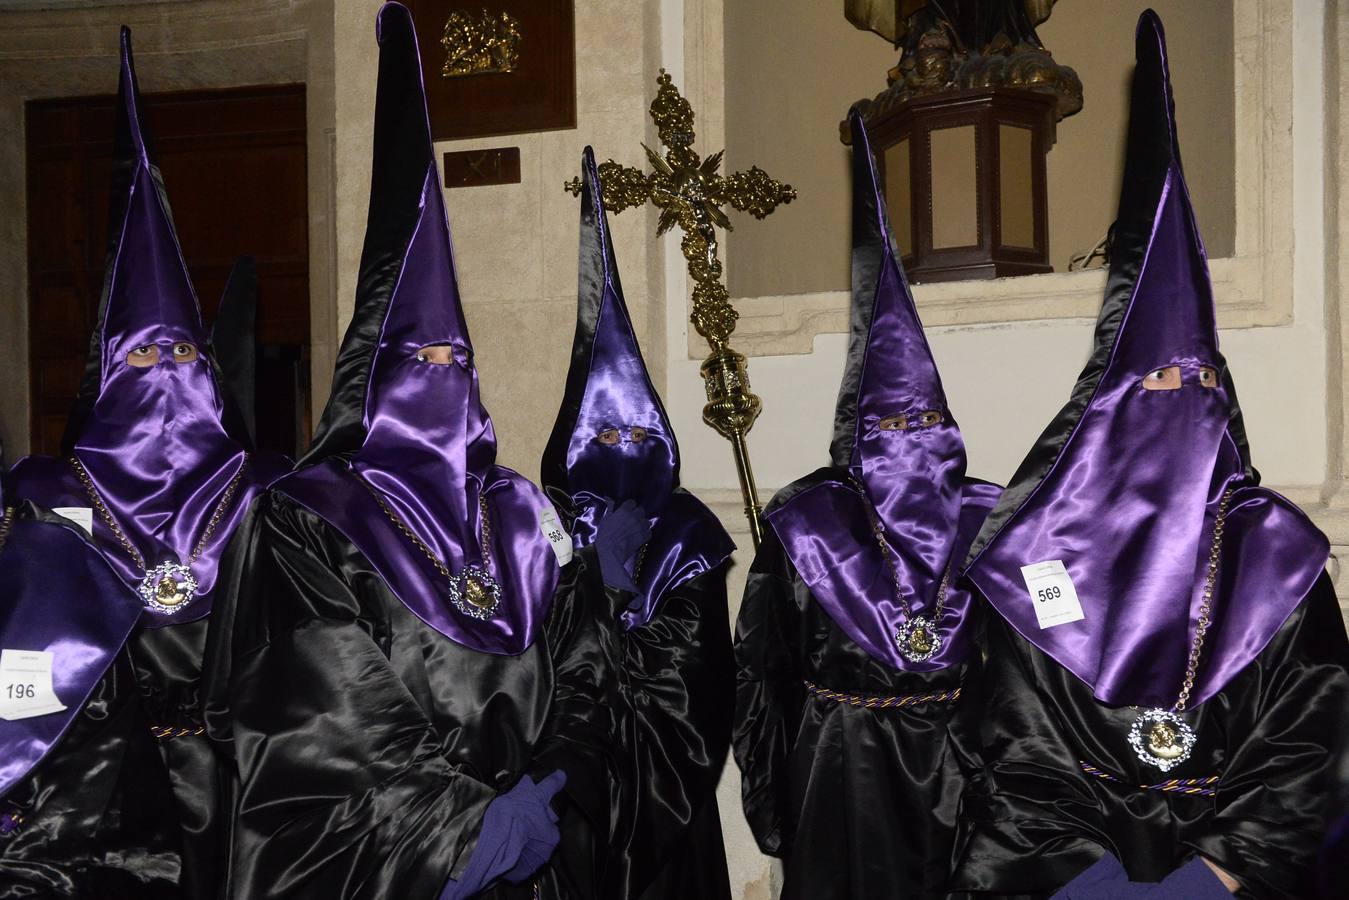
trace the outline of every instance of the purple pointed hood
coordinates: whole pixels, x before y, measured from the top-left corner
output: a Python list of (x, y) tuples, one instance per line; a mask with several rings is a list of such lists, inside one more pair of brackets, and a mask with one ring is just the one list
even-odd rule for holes
[(851, 334), (831, 447), (832, 467), (791, 486), (774, 499), (766, 515), (803, 580), (838, 624), (872, 656), (902, 670), (933, 671), (962, 661), (969, 649), (968, 630), (963, 626), (970, 597), (957, 583), (958, 571), (951, 571), (942, 620), (936, 624), (944, 642), (939, 652), (923, 662), (911, 661), (898, 652), (894, 635), (905, 619), (890, 566), (874, 538), (868, 504), (879, 518), (911, 613), (932, 615), (948, 568), (959, 565), (965, 550), (997, 496), (997, 487), (965, 477), (966, 458), (961, 434), (947, 406), (940, 379), (895, 248), (862, 117), (853, 112), (853, 234)]
[[(1041, 436), (986, 523), (972, 551), (969, 576), (1000, 614), (1020, 633), (1087, 683), (1105, 704), (1171, 707), (1178, 697), (1198, 616), (1220, 498), (1232, 487), (1210, 629), (1190, 707), (1214, 695), (1260, 652), (1310, 589), (1328, 558), (1328, 541), (1302, 513), (1280, 496), (1256, 486), (1232, 379), (1220, 353), (1208, 266), (1181, 168), (1164, 36), (1159, 18), (1147, 10), (1138, 23), (1128, 150), (1108, 283), (1096, 334), (1096, 348), (1063, 411)], [(1021, 567), (1061, 560), (1079, 598), (1084, 618), (1040, 628)]]
[[(150, 568), (164, 562), (187, 564), (232, 480), (245, 464), (245, 448), (222, 425), (223, 405), (207, 335), (173, 225), (167, 196), (143, 126), (129, 30), (123, 27), (108, 261), (96, 328), (91, 339), (91, 351), (66, 438), (66, 451), (80, 461), (114, 519)], [(191, 566), (198, 585), (195, 599), (171, 613), (146, 610), (152, 624), (192, 621), (208, 613), (220, 555), (253, 495), (285, 462), (250, 463), (200, 556)], [(20, 495), (49, 507), (93, 505), (66, 461), (32, 456), (15, 466), (15, 481)], [(101, 551), (126, 583), (139, 586), (144, 574), (96, 513), (93, 534)], [(128, 352), (148, 345), (158, 349), (159, 363), (142, 369), (128, 364)], [(175, 344), (190, 343), (199, 351), (195, 362), (175, 361)]]
[[(378, 13), (379, 64), (370, 204), (354, 316), (339, 353), (332, 394), (302, 469), (276, 487), (329, 521), (367, 556), (402, 602), (427, 624), (460, 643), (488, 653), (519, 653), (528, 647), (549, 606), (561, 570), (538, 521), (548, 505), (540, 490), (515, 472), (495, 464), (495, 434), (479, 396), (478, 376), (460, 300), (448, 225), (429, 127), (420, 59), (411, 14), (402, 4), (386, 3)], [(487, 569), (502, 589), (499, 606), (483, 620), (466, 614), (449, 600), (450, 583), (378, 505), (381, 499), (453, 574), (473, 566)], [(452, 347), (453, 364), (438, 365), (418, 359), (418, 351), (431, 344)], [(491, 531), (487, 559), (480, 544), (484, 530)], [(479, 499), (489, 509), (485, 524)]]
[(647, 371), (625, 302), (607, 222), (593, 151), (587, 146), (582, 157), (583, 187), (581, 211), (577, 326), (562, 405), (542, 461), (543, 480), (549, 494), (563, 514), (578, 548), (594, 542), (598, 523), (607, 512), (630, 500), (647, 513), (652, 529), (638, 577), (639, 598), (624, 617), (629, 628), (649, 621), (668, 592), (727, 561), (735, 546), (713, 513), (693, 496), (679, 488), (679, 450), (672, 426)]

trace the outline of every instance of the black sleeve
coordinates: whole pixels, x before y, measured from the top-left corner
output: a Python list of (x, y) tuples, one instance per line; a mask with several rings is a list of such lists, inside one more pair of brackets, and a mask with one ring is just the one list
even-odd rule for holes
[(794, 836), (795, 818), (790, 801), (790, 757), (799, 728), (806, 695), (799, 663), (800, 608), (795, 595), (794, 576), (777, 536), (769, 529), (752, 565), (736, 628), (735, 657), (737, 667), (734, 754), (742, 775), (743, 810), (761, 850), (769, 855), (787, 856)]
[(283, 500), (268, 498), (257, 505), (231, 546), (226, 583), (232, 588), (218, 625), (230, 627), (231, 635), (213, 639), (213, 656), (230, 646), (230, 661), (212, 660), (211, 726), (230, 745), (238, 773), (228, 895), (234, 898), (435, 898), (450, 874), (461, 874), (493, 789), (447, 762), (432, 725), (391, 666), (380, 642), (383, 623), (377, 610), (362, 607), (359, 591), (340, 574), (340, 538), (320, 521)]
[[(689, 832), (706, 827), (707, 818), (699, 814), (710, 806), (715, 814), (715, 792), (729, 749), (734, 707), (731, 689), (734, 669), (723, 566), (693, 579), (667, 594), (652, 620), (626, 631), (615, 621), (622, 654), (619, 679), (624, 716), (623, 739), (626, 766), (622, 806), (623, 821), (613, 852), (625, 862), (626, 873), (622, 896), (637, 897), (655, 880), (684, 885), (719, 885), (726, 880), (724, 854), (719, 846), (704, 853), (683, 852), (695, 838)], [(671, 863), (708, 870), (704, 872), (664, 873)]]
[(587, 603), (582, 585), (588, 578), (591, 560), (579, 555), (564, 571), (544, 628), (553, 670), (554, 686), (548, 717), (530, 760), (530, 774), (536, 781), (559, 769), (566, 773), (567, 783), (552, 804), (560, 819), (561, 843), (539, 880), (549, 886), (548, 892), (570, 897), (598, 897), (608, 861), (607, 848), (616, 823), (615, 802), (620, 779), (614, 697), (614, 665), (611, 651), (606, 646), (602, 622), (592, 604)]
[(1329, 576), (1323, 575), (1305, 601), (1261, 655), (1259, 663), (1269, 673), (1250, 700), (1259, 707), (1253, 727), (1231, 737), (1231, 755), (1216, 796), (1216, 813), (1211, 831), (1193, 844), (1196, 850), (1229, 871), (1243, 886), (1243, 892), (1258, 897), (1310, 896), (1307, 881), (1332, 816), (1344, 812), (1327, 809), (1328, 798), (1345, 796), (1344, 734), (1349, 728), (1349, 650), (1343, 619)]

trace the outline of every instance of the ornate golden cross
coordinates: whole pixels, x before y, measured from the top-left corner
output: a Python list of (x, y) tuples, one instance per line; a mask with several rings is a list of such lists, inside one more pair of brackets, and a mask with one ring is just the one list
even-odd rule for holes
[[(755, 546), (762, 540), (761, 512), (745, 439), (761, 409), (761, 400), (750, 391), (746, 358), (728, 346), (738, 315), (723, 284), (715, 228), (733, 229), (722, 207), (727, 205), (762, 219), (797, 196), (791, 186), (777, 182), (756, 166), (723, 177), (718, 173), (724, 150), (702, 160), (694, 150), (694, 111), (662, 68), (657, 80), (659, 87), (649, 111), (666, 152), (663, 158), (642, 144), (653, 170), (650, 174), (610, 161), (598, 165), (604, 205), (615, 214), (650, 202), (660, 208), (658, 236), (678, 225), (683, 233), (681, 248), (694, 284), (691, 321), (698, 333), (708, 341), (712, 351), (700, 366), (708, 399), (702, 419), (732, 443), (740, 484)], [(583, 190), (579, 177), (564, 185), (575, 196)]]

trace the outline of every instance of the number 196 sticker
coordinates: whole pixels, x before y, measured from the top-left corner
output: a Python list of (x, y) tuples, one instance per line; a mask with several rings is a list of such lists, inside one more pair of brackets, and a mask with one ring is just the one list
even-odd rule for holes
[(53, 671), (54, 656), (52, 652), (3, 649), (0, 653), (0, 718), (11, 721), (53, 713), (66, 709), (56, 696), (53, 685)]
[(1062, 560), (1050, 560), (1021, 567), (1021, 569), (1040, 629), (1081, 620), (1085, 618), (1074, 584)]

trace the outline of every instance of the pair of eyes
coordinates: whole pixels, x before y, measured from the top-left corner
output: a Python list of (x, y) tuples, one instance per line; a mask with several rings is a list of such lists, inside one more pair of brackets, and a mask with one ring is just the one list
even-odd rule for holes
[[(596, 438), (599, 443), (609, 446), (618, 445), (622, 440), (622, 432), (616, 428), (611, 428), (600, 432)], [(648, 432), (645, 428), (634, 426), (629, 431), (629, 440), (633, 443), (640, 443), (647, 438)]]
[(457, 363), (454, 356), (455, 346), (448, 344), (426, 345), (417, 351), (416, 358), (418, 362), (436, 365), (451, 365)]
[[(146, 368), (156, 366), (160, 361), (160, 351), (158, 345), (152, 344), (132, 349), (127, 355), (126, 361), (129, 366), (140, 368)], [(175, 363), (187, 363), (195, 361), (199, 358), (198, 348), (194, 344), (187, 342), (175, 342), (172, 347), (172, 358)]]
[(936, 410), (928, 410), (912, 415), (904, 414), (891, 416), (881, 419), (877, 426), (881, 431), (902, 431), (914, 428), (925, 428), (934, 426), (941, 423), (944, 418), (941, 412)]
[[(1179, 390), (1182, 386), (1182, 378), (1180, 366), (1168, 366), (1153, 370), (1143, 377), (1141, 384), (1144, 389), (1154, 391), (1166, 391)], [(1207, 389), (1215, 389), (1219, 386), (1218, 371), (1213, 367), (1204, 365), (1199, 367), (1198, 381), (1200, 386)]]

